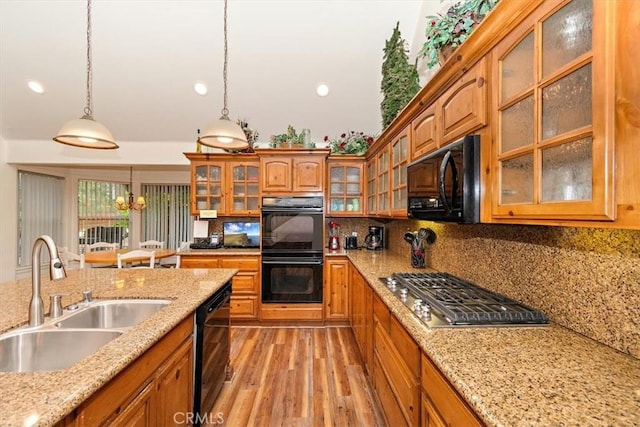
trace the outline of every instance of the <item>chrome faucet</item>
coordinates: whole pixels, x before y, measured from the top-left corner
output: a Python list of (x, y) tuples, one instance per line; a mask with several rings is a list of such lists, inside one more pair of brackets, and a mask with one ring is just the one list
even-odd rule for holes
[(42, 249), (42, 245), (46, 244), (49, 251), (50, 259), (50, 276), (51, 280), (59, 280), (66, 277), (66, 272), (62, 263), (59, 257), (57, 248), (52, 238), (46, 235), (42, 235), (35, 240), (32, 251), (32, 295), (29, 310), (29, 326), (37, 326), (44, 323), (44, 305), (41, 296), (40, 260)]

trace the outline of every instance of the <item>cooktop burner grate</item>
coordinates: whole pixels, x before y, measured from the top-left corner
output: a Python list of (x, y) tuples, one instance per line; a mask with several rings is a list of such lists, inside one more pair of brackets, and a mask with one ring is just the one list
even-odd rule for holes
[(395, 281), (400, 288), (406, 288), (406, 292), (412, 295), (412, 301), (418, 300), (433, 309), (435, 315), (442, 316), (445, 322), (452, 326), (488, 325), (492, 326), (509, 325), (533, 325), (549, 323), (543, 313), (500, 294), (492, 292), (446, 273), (396, 273), (391, 276), (392, 281)]

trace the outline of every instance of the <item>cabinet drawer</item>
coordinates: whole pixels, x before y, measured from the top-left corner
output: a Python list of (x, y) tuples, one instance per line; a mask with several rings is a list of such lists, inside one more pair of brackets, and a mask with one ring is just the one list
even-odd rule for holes
[(219, 266), (218, 259), (214, 257), (198, 256), (189, 256), (181, 255), (181, 268), (218, 268)]
[(255, 272), (259, 271), (259, 259), (256, 257), (244, 257), (246, 258), (238, 257), (231, 258), (220, 258), (220, 268), (236, 268), (244, 272), (246, 271)]
[(258, 294), (258, 281), (257, 279), (258, 273), (237, 273), (232, 280), (232, 291), (234, 295), (238, 293), (245, 293)]
[(429, 399), (446, 425), (482, 426), (483, 425), (464, 401), (452, 387), (435, 366), (428, 357), (422, 354), (421, 360), (421, 380), (422, 386)]
[(413, 376), (418, 379), (420, 372), (420, 357), (421, 353), (418, 346), (408, 333), (395, 317), (396, 316), (391, 316), (390, 323), (390, 331), (389, 336), (393, 338), (393, 343), (397, 350)]
[(385, 332), (389, 333), (390, 329), (390, 313), (386, 305), (382, 301), (377, 294), (374, 293), (373, 304), (373, 309), (374, 315), (385, 331)]
[(237, 296), (239, 297), (231, 296), (231, 317), (238, 319), (252, 319), (257, 318), (258, 310), (258, 305), (257, 296)]
[(404, 417), (392, 390), (390, 387), (380, 362), (378, 355), (374, 353), (373, 383), (384, 414), (388, 426), (406, 426), (408, 425), (404, 418)]
[(374, 329), (374, 344), (375, 352), (379, 358), (381, 367), (384, 372), (404, 415), (407, 421), (412, 425), (418, 425), (420, 406), (420, 393), (417, 379), (405, 364), (400, 353), (400, 349), (396, 349), (392, 340), (378, 324)]

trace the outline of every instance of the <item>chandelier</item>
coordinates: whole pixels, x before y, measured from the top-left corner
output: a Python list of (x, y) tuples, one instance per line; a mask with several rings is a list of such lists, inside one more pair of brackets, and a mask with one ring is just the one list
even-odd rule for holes
[(220, 118), (206, 128), (203, 134), (199, 139), (200, 143), (209, 147), (220, 148), (230, 150), (240, 150), (249, 147), (246, 135), (240, 126), (230, 120), (228, 116), (229, 112), (227, 105), (227, 75), (228, 57), (227, 34), (227, 0), (224, 0), (224, 53), (223, 76), (224, 93), (222, 115)]
[(92, 63), (91, 58), (92, 54), (91, 45), (91, 0), (87, 0), (87, 29), (86, 33), (87, 41), (87, 60), (86, 83), (86, 105), (84, 109), (84, 115), (78, 119), (73, 119), (65, 123), (60, 129), (58, 133), (52, 140), (64, 144), (79, 147), (97, 149), (117, 149), (118, 146), (109, 130), (103, 125), (94, 119), (92, 115), (92, 101), (91, 97), (92, 87)]
[(130, 167), (130, 180), (128, 196), (128, 200), (126, 200), (125, 196), (119, 196), (116, 198), (115, 205), (116, 209), (121, 211), (134, 210), (141, 210), (146, 207), (146, 203), (144, 197), (140, 196), (135, 199), (132, 191), (132, 167)]

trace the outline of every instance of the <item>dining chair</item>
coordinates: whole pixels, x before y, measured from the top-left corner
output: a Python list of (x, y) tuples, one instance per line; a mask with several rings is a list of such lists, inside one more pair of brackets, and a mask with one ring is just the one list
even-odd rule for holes
[[(138, 249), (139, 250), (132, 250), (128, 252), (122, 253), (117, 253), (117, 268), (121, 269), (126, 267), (127, 264), (131, 264), (131, 268), (154, 268), (155, 264), (155, 251), (150, 251)], [(135, 260), (132, 264), (131, 260)], [(136, 264), (139, 263), (144, 263), (145, 264)]]
[(164, 248), (165, 246), (165, 242), (154, 240), (149, 240), (145, 241), (140, 241), (139, 244), (139, 248)]
[(109, 250), (118, 249), (118, 244), (116, 243), (100, 242), (95, 242), (97, 243), (86, 245), (85, 248), (85, 252), (104, 250)]
[(67, 269), (85, 269), (85, 254), (78, 254), (65, 250), (63, 251), (59, 251), (59, 257), (66, 270)]

